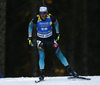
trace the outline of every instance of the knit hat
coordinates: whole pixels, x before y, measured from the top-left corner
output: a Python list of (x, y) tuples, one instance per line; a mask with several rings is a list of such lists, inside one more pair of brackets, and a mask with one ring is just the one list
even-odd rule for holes
[(47, 9), (47, 7), (43, 6), (42, 5), (39, 9), (39, 12), (48, 12)]

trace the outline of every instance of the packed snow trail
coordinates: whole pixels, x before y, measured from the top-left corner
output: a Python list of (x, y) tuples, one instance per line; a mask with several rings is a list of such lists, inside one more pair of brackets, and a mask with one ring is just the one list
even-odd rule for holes
[(0, 85), (100, 85), (100, 76), (84, 76), (87, 78), (91, 78), (91, 80), (84, 80), (78, 79), (74, 79), (70, 80), (72, 79), (67, 79), (68, 76), (64, 76), (66, 77), (45, 77), (45, 80), (38, 83), (35, 83), (35, 80), (38, 80), (38, 77), (26, 77), (12, 78), (1, 78), (0, 81)]

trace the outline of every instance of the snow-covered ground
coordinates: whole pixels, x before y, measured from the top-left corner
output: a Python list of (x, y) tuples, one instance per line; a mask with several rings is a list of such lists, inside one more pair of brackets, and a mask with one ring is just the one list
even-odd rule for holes
[(69, 76), (64, 76), (66, 77), (45, 77), (45, 80), (39, 83), (35, 83), (35, 80), (38, 80), (38, 77), (27, 77), (13, 78), (1, 78), (0, 81), (0, 85), (100, 85), (100, 76), (84, 76), (92, 79), (90, 80), (80, 80), (76, 79), (72, 80), (66, 78)]

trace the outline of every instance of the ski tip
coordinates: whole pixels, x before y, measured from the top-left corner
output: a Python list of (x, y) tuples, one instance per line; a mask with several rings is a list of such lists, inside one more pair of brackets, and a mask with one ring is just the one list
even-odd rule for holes
[(71, 77), (66, 78), (69, 79), (71, 79)]
[(35, 81), (35, 83), (39, 83), (41, 81)]
[(38, 83), (38, 81), (35, 81), (35, 83)]
[(87, 80), (92, 80), (89, 78), (87, 78)]
[(35, 83), (38, 83), (45, 80), (37, 80), (39, 81), (35, 81)]

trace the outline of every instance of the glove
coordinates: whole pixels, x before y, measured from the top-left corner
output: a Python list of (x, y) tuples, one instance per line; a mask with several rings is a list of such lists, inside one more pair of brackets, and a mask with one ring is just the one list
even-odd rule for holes
[(28, 37), (27, 41), (28, 40), (29, 41), (29, 45), (33, 46), (32, 39), (32, 37)]
[(56, 41), (59, 41), (60, 37), (60, 34), (58, 32), (56, 35)]

